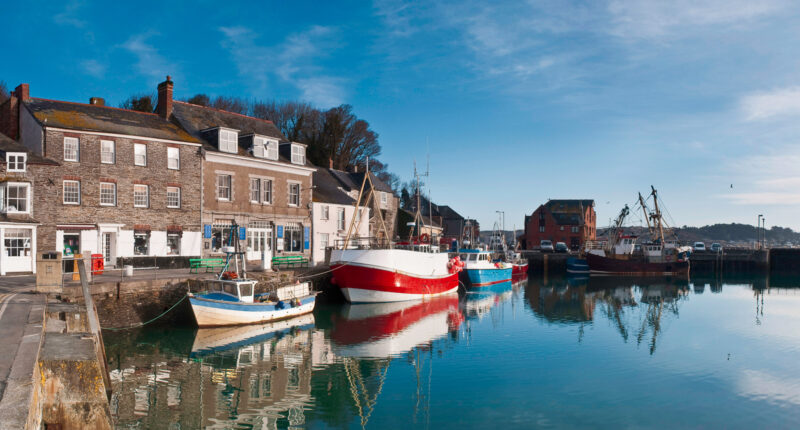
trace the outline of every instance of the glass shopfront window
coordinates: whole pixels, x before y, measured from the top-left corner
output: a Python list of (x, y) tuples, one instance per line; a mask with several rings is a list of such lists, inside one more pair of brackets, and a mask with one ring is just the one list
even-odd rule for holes
[(134, 255), (149, 255), (149, 250), (150, 232), (134, 232)]
[(284, 252), (302, 252), (303, 248), (303, 230), (301, 224), (291, 223), (284, 226)]

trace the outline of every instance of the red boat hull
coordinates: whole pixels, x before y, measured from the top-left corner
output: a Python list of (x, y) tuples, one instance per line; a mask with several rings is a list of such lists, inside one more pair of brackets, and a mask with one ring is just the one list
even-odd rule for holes
[(656, 263), (633, 260), (615, 259), (588, 253), (586, 259), (591, 274), (623, 275), (644, 276), (688, 276), (689, 272), (689, 261), (683, 261)]
[(331, 282), (340, 288), (349, 302), (386, 302), (411, 300), (439, 295), (457, 291), (458, 285), (458, 275), (455, 273), (440, 277), (420, 277), (382, 269), (351, 264), (332, 265), (333, 276)]

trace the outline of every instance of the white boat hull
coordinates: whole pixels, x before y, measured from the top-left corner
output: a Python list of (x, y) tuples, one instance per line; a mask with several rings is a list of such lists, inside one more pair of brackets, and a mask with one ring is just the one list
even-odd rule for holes
[(301, 305), (294, 307), (288, 306), (283, 309), (275, 309), (274, 306), (257, 303), (242, 303), (203, 299), (199, 297), (190, 297), (191, 306), (199, 327), (206, 327), (251, 324), (281, 320), (312, 312), (315, 305), (315, 296), (303, 299)]

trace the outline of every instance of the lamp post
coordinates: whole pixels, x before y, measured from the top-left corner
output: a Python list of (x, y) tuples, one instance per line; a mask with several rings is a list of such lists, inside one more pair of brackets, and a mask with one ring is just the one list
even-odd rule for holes
[(761, 218), (764, 216), (761, 214), (758, 215), (757, 228), (757, 243), (760, 249), (761, 239)]
[(766, 246), (766, 222), (765, 217), (762, 217), (762, 248), (765, 248)]

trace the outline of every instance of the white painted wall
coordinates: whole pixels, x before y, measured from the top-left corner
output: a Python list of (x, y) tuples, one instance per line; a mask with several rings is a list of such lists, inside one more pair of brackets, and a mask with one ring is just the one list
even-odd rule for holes
[(188, 232), (184, 231), (182, 235), (181, 242), (181, 255), (188, 256), (202, 256), (202, 232)]
[(167, 256), (167, 245), (166, 243), (167, 235), (166, 231), (151, 231), (150, 236), (150, 242), (148, 251), (148, 255), (155, 256)]
[[(312, 250), (312, 264), (319, 264), (324, 263), (325, 251), (320, 242), (320, 234), (328, 234), (328, 246), (333, 246), (337, 240), (344, 239), (351, 222), (355, 213), (355, 207), (351, 205), (344, 205), (321, 203), (315, 202), (312, 206), (312, 240), (311, 244)], [(369, 226), (369, 219), (370, 209), (361, 207), (362, 219), (357, 234), (362, 237), (367, 237), (370, 235)], [(338, 212), (340, 208), (345, 208), (345, 230), (339, 231), (337, 226)], [(328, 206), (329, 216), (327, 220), (322, 219), (322, 206)]]
[[(101, 253), (98, 241), (98, 230), (80, 230), (80, 242), (81, 252), (84, 257), (89, 256), (92, 254), (96, 254)], [(59, 243), (63, 243), (63, 241)]]
[(117, 257), (129, 257), (133, 256), (134, 241), (133, 230), (120, 230), (117, 240)]

